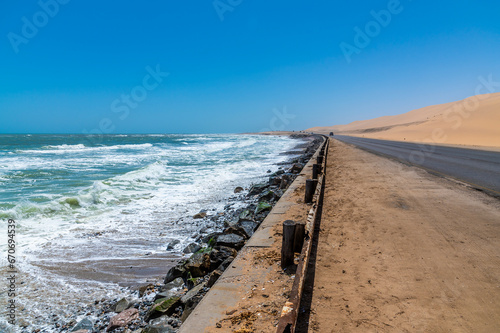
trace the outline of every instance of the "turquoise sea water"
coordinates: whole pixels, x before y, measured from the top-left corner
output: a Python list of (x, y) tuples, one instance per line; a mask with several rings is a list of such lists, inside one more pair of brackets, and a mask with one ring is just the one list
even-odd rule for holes
[[(51, 314), (68, 312), (67, 306), (73, 304), (83, 305), (101, 297), (112, 297), (124, 292), (120, 286), (144, 277), (116, 273), (120, 268), (120, 262), (132, 262), (138, 258), (159, 259), (177, 254), (202, 227), (205, 232), (219, 228), (215, 222), (194, 220), (191, 216), (206, 208), (210, 215), (219, 214), (228, 202), (238, 205), (233, 189), (238, 186), (246, 187), (263, 179), (268, 170), (277, 171), (277, 163), (285, 160), (286, 156), (279, 154), (294, 147), (298, 141), (286, 137), (243, 135), (113, 135), (91, 138), (80, 135), (0, 135), (0, 225), (4, 236), (0, 236), (2, 267), (6, 268), (7, 244), (7, 219), (14, 219), (17, 223), (17, 267), (20, 271), (17, 301), (23, 311), (22, 321), (40, 328)], [(181, 241), (171, 253), (166, 252), (166, 245), (174, 239)], [(2, 292), (0, 301), (3, 311), (7, 296)], [(104, 275), (105, 267), (112, 267), (110, 271)]]

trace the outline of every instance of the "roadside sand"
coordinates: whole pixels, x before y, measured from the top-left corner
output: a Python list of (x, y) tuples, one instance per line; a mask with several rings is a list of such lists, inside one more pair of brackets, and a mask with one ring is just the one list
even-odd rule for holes
[(421, 108), (400, 115), (380, 117), (373, 119), (353, 122), (349, 124), (326, 127), (316, 127), (306, 130), (318, 133), (327, 134), (332, 131), (338, 134), (380, 139), (426, 143), (488, 147), (500, 147), (500, 93), (495, 93), (470, 97), (460, 101)]
[(369, 153), (332, 139), (329, 154), (324, 205), (319, 238), (308, 332), (498, 332), (500, 324), (500, 201), (456, 183)]

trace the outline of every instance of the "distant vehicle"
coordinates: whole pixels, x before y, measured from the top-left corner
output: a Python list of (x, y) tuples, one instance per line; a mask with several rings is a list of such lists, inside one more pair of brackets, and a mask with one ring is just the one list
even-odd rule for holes
[(332, 132), (330, 132), (329, 136), (334, 136), (334, 133)]

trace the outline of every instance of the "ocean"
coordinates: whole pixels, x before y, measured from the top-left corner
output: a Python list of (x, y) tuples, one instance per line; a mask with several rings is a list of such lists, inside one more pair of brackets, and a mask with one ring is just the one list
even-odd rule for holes
[[(0, 135), (0, 217), (1, 274), (3, 282), (0, 298), (0, 331), (9, 331), (7, 301), (15, 299), (17, 325), (43, 329), (52, 322), (54, 313), (59, 318), (81, 311), (98, 299), (119, 297), (131, 293), (127, 287), (143, 284), (166, 273), (170, 264), (182, 257), (182, 249), (202, 232), (214, 231), (221, 227), (216, 220), (209, 217), (222, 213), (227, 205), (237, 208), (240, 203), (234, 189), (239, 186), (246, 188), (266, 179), (266, 174), (277, 170), (280, 163), (291, 157), (283, 154), (298, 144), (297, 140), (281, 136), (235, 135), (110, 135), (91, 139), (83, 135)], [(14, 219), (16, 227), (15, 248), (15, 263), (9, 268), (7, 259), (8, 241), (7, 227), (9, 219)], [(16, 270), (15, 297), (9, 297), (7, 284), (8, 270)], [(209, 218), (201, 220), (192, 217), (202, 210), (206, 210)], [(180, 241), (170, 251), (165, 248), (174, 241)]]

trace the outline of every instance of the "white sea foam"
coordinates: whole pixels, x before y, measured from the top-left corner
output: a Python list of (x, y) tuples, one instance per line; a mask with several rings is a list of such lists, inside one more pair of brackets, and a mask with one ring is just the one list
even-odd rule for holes
[[(277, 171), (277, 163), (286, 159), (278, 153), (290, 149), (296, 142), (287, 138), (220, 135), (169, 136), (167, 142), (143, 143), (119, 143), (108, 146), (88, 147), (83, 144), (45, 145), (43, 149), (19, 150), (16, 154), (2, 157), (0, 181), (16, 186), (27, 194), (7, 208), (0, 209), (0, 216), (16, 218), (19, 226), (21, 259), (19, 266), (29, 283), (25, 284), (20, 301), (27, 305), (26, 320), (40, 323), (63, 304), (89, 303), (108, 294), (117, 297), (122, 290), (115, 284), (103, 284), (61, 274), (37, 265), (42, 262), (46, 265), (72, 265), (140, 257), (149, 252), (156, 254), (165, 253), (168, 242), (176, 238), (182, 242), (174, 248), (179, 252), (201, 228), (200, 221), (190, 218), (202, 209), (213, 209), (212, 213), (221, 212), (236, 186), (247, 187), (265, 177), (267, 170)], [(36, 310), (40, 305), (36, 298), (28, 298), (39, 293), (40, 298), (52, 304), (50, 310)], [(143, 136), (125, 136), (116, 140), (129, 140)], [(210, 229), (217, 227), (208, 221), (206, 227)], [(157, 135), (151, 139), (162, 140)], [(31, 186), (28, 181), (37, 181)], [(90, 294), (81, 292), (90, 289)]]
[(146, 143), (142, 144), (129, 144), (125, 145), (97, 146), (85, 146), (84, 144), (70, 145), (65, 144), (52, 146), (53, 145), (45, 146), (41, 147), (41, 149), (31, 150), (16, 150), (17, 153), (28, 154), (64, 154), (74, 152), (80, 153), (83, 151), (105, 151), (125, 149), (146, 149), (154, 146), (150, 143)]

